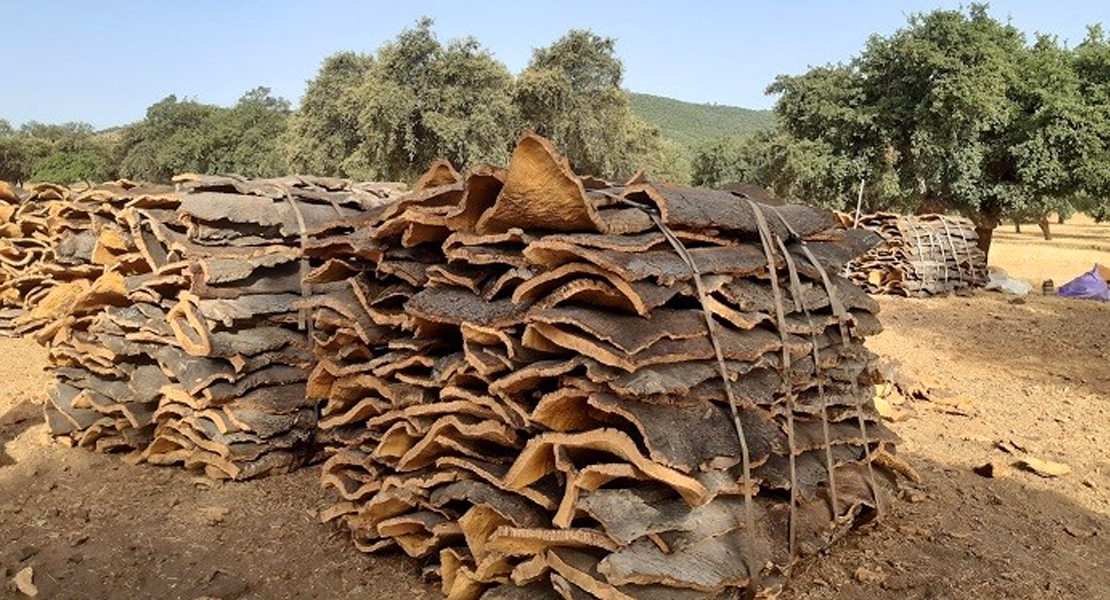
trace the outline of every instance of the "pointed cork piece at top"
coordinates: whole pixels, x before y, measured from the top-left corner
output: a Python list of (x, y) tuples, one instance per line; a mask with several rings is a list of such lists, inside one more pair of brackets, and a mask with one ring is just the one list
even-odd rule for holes
[(457, 183), (461, 181), (461, 177), (449, 161), (443, 158), (438, 158), (428, 169), (412, 186), (412, 191), (420, 191), (444, 185), (449, 185)]
[(532, 230), (583, 232), (604, 232), (604, 225), (595, 207), (588, 199), (582, 182), (571, 170), (568, 162), (558, 154), (551, 142), (529, 132), (523, 136), (514, 150), (505, 182), (495, 203), (483, 213), (475, 227), (480, 234), (502, 232), (514, 227)]

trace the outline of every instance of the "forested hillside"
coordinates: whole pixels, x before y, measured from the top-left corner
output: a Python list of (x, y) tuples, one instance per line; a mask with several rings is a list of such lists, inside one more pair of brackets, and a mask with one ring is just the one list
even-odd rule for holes
[(724, 105), (691, 103), (664, 97), (632, 92), (630, 96), (633, 111), (638, 117), (659, 129), (661, 136), (679, 143), (688, 148), (695, 148), (703, 142), (725, 136), (736, 136), (771, 129), (774, 123), (773, 112), (769, 110), (756, 110)]

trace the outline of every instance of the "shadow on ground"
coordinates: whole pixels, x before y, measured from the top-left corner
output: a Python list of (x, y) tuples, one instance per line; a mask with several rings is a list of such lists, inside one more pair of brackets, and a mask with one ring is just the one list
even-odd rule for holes
[(12, 408), (0, 415), (0, 467), (11, 465), (15, 463), (13, 457), (7, 453), (6, 445), (31, 427), (40, 424), (43, 420), (41, 407), (36, 405), (29, 399), (25, 399), (15, 404)]
[[(316, 468), (253, 482), (201, 488), (179, 469), (126, 465), (117, 459), (74, 449), (53, 448), (38, 458), (0, 469), (0, 566), (10, 576), (26, 566), (33, 566), (42, 597), (53, 598), (300, 598), (403, 599), (440, 597), (437, 587), (420, 581), (418, 562), (398, 555), (371, 557), (358, 553), (344, 536), (315, 520), (315, 512), (324, 502)], [(891, 506), (881, 521), (851, 535), (799, 569), (782, 598), (788, 600), (837, 599), (1097, 597), (1110, 587), (1110, 572), (1103, 568), (1110, 551), (1110, 521), (1053, 492), (1037, 491), (1025, 485), (1022, 474), (1006, 480), (988, 480), (963, 470), (912, 455), (907, 457), (925, 477), (923, 488)], [(856, 571), (862, 566), (871, 575), (860, 582)], [(0, 598), (21, 598), (6, 588)]]
[(1104, 598), (1110, 587), (1110, 572), (1105, 567), (1106, 556), (1110, 556), (1110, 519), (1075, 504), (1063, 494), (1033, 489), (1023, 483), (1026, 473), (1006, 479), (989, 479), (917, 456), (907, 457), (925, 478), (920, 492), (909, 495), (914, 501), (897, 502), (879, 523), (846, 538), (824, 555), (800, 567), (782, 600), (840, 599), (844, 600), (899, 599)]
[(42, 599), (182, 598), (216, 597), (223, 599), (348, 599), (439, 598), (437, 587), (421, 582), (419, 565), (400, 555), (367, 556), (356, 551), (346, 534), (318, 520), (318, 510), (331, 501), (331, 495), (320, 487), (318, 466), (255, 481), (206, 486), (178, 468), (126, 464), (120, 458), (51, 445), (28, 459), (0, 469), (0, 574), (6, 574), (0, 587), (0, 600), (26, 598), (5, 585), (15, 573), (30, 565)]

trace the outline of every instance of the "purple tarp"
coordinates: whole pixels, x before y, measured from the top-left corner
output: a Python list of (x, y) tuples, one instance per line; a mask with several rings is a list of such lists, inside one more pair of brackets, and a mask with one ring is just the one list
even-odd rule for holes
[(1110, 287), (1101, 275), (1097, 264), (1092, 270), (1061, 286), (1057, 291), (1057, 295), (1064, 297), (1105, 301), (1110, 301)]

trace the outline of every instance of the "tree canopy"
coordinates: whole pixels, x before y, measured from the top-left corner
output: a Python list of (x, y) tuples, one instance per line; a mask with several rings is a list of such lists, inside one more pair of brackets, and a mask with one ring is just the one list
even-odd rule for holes
[(271, 96), (269, 88), (259, 87), (245, 93), (233, 107), (225, 108), (171, 95), (148, 108), (145, 119), (126, 128), (122, 137), (123, 155), (120, 167), (121, 175), (134, 179), (149, 181), (168, 181), (173, 175), (184, 172), (213, 173), (234, 173), (250, 176), (275, 176), (287, 172), (287, 166), (279, 150), (279, 139), (284, 134), (291, 111), (288, 100)]
[[(1100, 25), (1090, 26), (1086, 39), (1076, 47), (1073, 65), (1079, 77), (1079, 94), (1087, 108), (1085, 115), (1090, 123), (1089, 129), (1098, 139), (1096, 147), (1088, 149), (1079, 167), (1079, 177), (1085, 183), (1083, 193), (1089, 197), (1110, 198), (1110, 39)], [(1110, 207), (1103, 207), (1103, 211), (1110, 211)]]
[(123, 135), (123, 145), (126, 149), (119, 168), (123, 176), (138, 180), (162, 182), (167, 181), (174, 175), (183, 172), (214, 173), (210, 150), (210, 126), (220, 108), (187, 99), (180, 100), (173, 94), (147, 108), (145, 119), (126, 128)]
[(327, 57), (296, 110), (262, 86), (249, 91), (229, 108), (171, 95), (151, 105), (143, 119), (108, 136), (92, 136), (91, 128), (76, 131), (82, 138), (97, 137), (97, 143), (78, 148), (37, 131), (14, 130), (8, 123), (0, 123), (0, 175), (20, 181), (36, 175), (54, 179), (126, 176), (137, 180), (164, 181), (181, 172), (222, 173), (263, 176), (294, 172), (365, 179), (413, 180), (437, 158), (444, 157), (460, 168), (482, 162), (504, 164), (517, 138), (528, 129), (552, 138), (578, 172), (611, 177), (627, 176), (644, 167), (655, 178), (686, 182), (690, 176), (688, 151), (633, 114), (628, 92), (622, 88), (623, 66), (615, 51), (615, 41), (583, 30), (572, 31), (546, 47), (536, 49), (529, 65), (515, 76), (473, 37), (441, 43), (434, 33), (432, 19), (424, 18), (370, 55), (346, 51)]
[(85, 180), (96, 181), (114, 177), (118, 160), (117, 152), (118, 146), (116, 136), (111, 133), (96, 133), (88, 123), (73, 122), (58, 124), (45, 124), (33, 121), (24, 124), (16, 130), (6, 121), (0, 120), (0, 179), (18, 182), (31, 181), (51, 181), (69, 183)]
[[(853, 204), (859, 179), (864, 178), (867, 207), (957, 211), (975, 220), (986, 248), (992, 231), (1004, 217), (1042, 217), (1051, 211), (1067, 211), (1077, 198), (1107, 198), (1107, 154), (1110, 143), (1110, 53), (1104, 33), (1096, 27), (1076, 49), (1063, 48), (1055, 38), (1041, 35), (1030, 43), (1019, 30), (992, 17), (985, 5), (973, 4), (965, 10), (940, 10), (911, 16), (906, 26), (889, 36), (872, 36), (858, 56), (846, 63), (813, 68), (801, 75), (779, 76), (767, 91), (780, 96), (774, 108), (781, 132), (753, 140), (762, 149), (731, 154), (732, 159), (698, 157), (707, 172), (695, 174), (701, 179), (713, 179), (712, 165), (729, 164), (788, 197), (846, 207)], [(722, 152), (722, 146), (706, 148), (706, 152)]]
[(354, 155), (361, 142), (358, 119), (360, 110), (357, 93), (373, 64), (373, 57), (353, 52), (339, 52), (326, 59), (315, 79), (309, 81), (298, 110), (290, 117), (288, 130), (282, 141), (282, 154), (293, 171), (329, 176), (353, 177), (348, 159)]
[(287, 129), (289, 117), (292, 111), (288, 100), (273, 96), (268, 87), (257, 87), (245, 93), (232, 108), (215, 112), (209, 131), (211, 138), (211, 169), (217, 172), (234, 173), (255, 177), (275, 177), (288, 173), (287, 164), (280, 151), (279, 143), (282, 136)]
[(549, 139), (564, 152), (577, 171), (605, 176), (630, 175), (662, 151), (657, 131), (632, 114), (630, 97), (623, 87), (623, 65), (615, 53), (615, 41), (584, 30), (573, 30), (549, 46), (535, 50), (530, 63), (518, 78), (513, 100), (525, 125)]
[(877, 132), (889, 149), (904, 194), (921, 201), (961, 211), (972, 218), (982, 229), (993, 229), (1007, 207), (1019, 203), (1013, 189), (1016, 173), (1004, 140), (1016, 132), (1014, 120), (1018, 112), (1012, 95), (1020, 79), (1020, 59), (1025, 53), (1024, 37), (1017, 29), (989, 17), (985, 5), (972, 5), (969, 11), (939, 11), (910, 17), (909, 26), (887, 38), (873, 37), (856, 62), (866, 112), (874, 121)]
[(572, 31), (552, 44), (536, 50), (528, 67), (515, 77), (472, 37), (441, 43), (434, 34), (432, 20), (424, 18), (369, 56), (341, 52), (326, 59), (315, 79), (309, 82), (301, 107), (291, 116), (289, 132), (283, 142), (284, 154), (294, 169), (362, 178), (415, 179), (435, 158), (444, 157), (459, 167), (481, 162), (504, 163), (514, 142), (528, 128), (552, 139), (579, 172), (611, 176), (627, 175), (644, 166), (661, 178), (688, 179), (679, 148), (660, 139), (657, 131), (633, 115), (628, 94), (622, 87), (623, 65), (615, 53), (615, 41), (584, 31)]
[(431, 31), (432, 21), (426, 18), (380, 49), (356, 93), (358, 131), (360, 138), (353, 160), (348, 160), (353, 172), (362, 177), (413, 180), (439, 156), (461, 166), (487, 161), (504, 162), (515, 126), (510, 97), (512, 75), (472, 38), (451, 41), (444, 47)]
[(829, 143), (823, 140), (798, 139), (780, 131), (770, 131), (707, 142), (699, 147), (693, 163), (693, 184), (718, 188), (731, 182), (751, 182), (761, 184), (777, 196), (786, 200), (814, 204), (836, 209), (846, 207), (846, 199), (853, 184), (858, 184), (858, 170), (852, 162), (833, 151)]
[(30, 175), (31, 170), (30, 159), (27, 148), (18, 131), (12, 127), (8, 121), (0, 119), (0, 180), (19, 182), (26, 180)]

